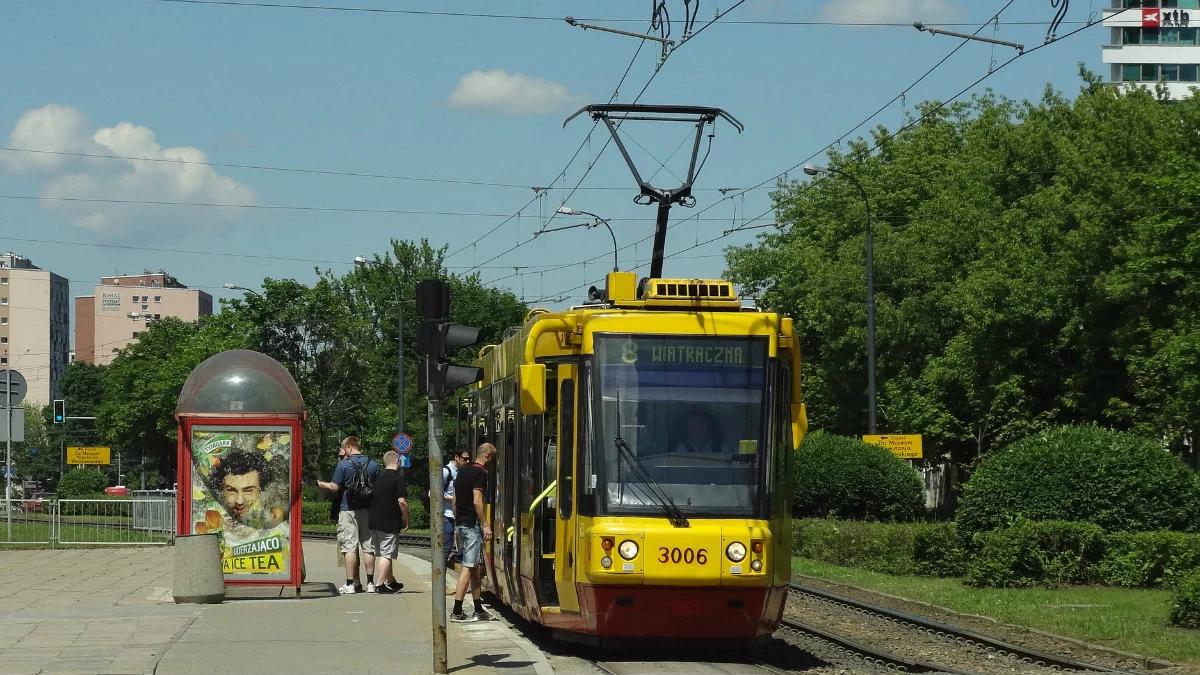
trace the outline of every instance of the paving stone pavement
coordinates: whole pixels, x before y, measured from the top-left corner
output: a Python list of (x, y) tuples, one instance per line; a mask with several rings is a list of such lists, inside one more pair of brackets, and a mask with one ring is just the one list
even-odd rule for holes
[[(64, 550), (6, 550), (0, 553), (0, 675), (50, 674), (183, 675), (229, 672), (280, 673), (425, 673), (431, 671), (429, 566), (425, 561), (404, 554), (397, 562), (397, 578), (406, 584), (405, 592), (395, 596), (337, 595), (335, 589), (342, 575), (335, 565), (336, 550), (331, 542), (304, 541), (308, 580), (299, 599), (291, 589), (230, 587), (224, 603), (213, 605), (175, 605), (170, 595), (174, 547), (152, 547)], [(550, 674), (550, 666), (539, 650), (501, 620), (449, 626), (451, 673)]]

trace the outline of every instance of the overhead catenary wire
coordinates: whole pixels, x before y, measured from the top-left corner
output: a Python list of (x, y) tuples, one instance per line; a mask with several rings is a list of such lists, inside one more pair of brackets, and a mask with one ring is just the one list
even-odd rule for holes
[[(1011, 57), (961, 89), (950, 97), (937, 103), (918, 117), (878, 141), (862, 155), (852, 157), (850, 161), (861, 161), (883, 143), (914, 127), (955, 101), (993, 75), (1017, 60), (1085, 30), (1095, 24), (1089, 23)], [(679, 254), (722, 240), (755, 223), (774, 211), (774, 204), (771, 207), (744, 223), (743, 227), (733, 229), (665, 256), (667, 258), (672, 258)], [(561, 296), (602, 281), (599, 279), (555, 291), (549, 296)], [(768, 179), (764, 183), (775, 180), (800, 166), (820, 153), (815, 154)], [(593, 259), (563, 265), (559, 269), (589, 262)], [(725, 197), (696, 214), (698, 215), (724, 201)], [(809, 189), (821, 179), (817, 179), (808, 184), (804, 189)], [(673, 223), (670, 227), (686, 222), (688, 218)], [(635, 268), (644, 267), (647, 263), (643, 263)], [(648, 236), (637, 242), (646, 241)], [(1115, 16), (1128, 10), (1119, 11)], [(835, 144), (831, 144), (825, 148), (830, 148)]]

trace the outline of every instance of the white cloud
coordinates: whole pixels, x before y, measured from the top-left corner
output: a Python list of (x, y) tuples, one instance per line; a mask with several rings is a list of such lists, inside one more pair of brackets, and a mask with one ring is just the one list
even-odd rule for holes
[(891, 22), (904, 23), (916, 21), (934, 22), (955, 20), (961, 16), (961, 5), (955, 0), (833, 0), (826, 4), (822, 11), (823, 18), (830, 21), (847, 22)]
[[(24, 112), (9, 135), (9, 147), (64, 153), (78, 153), (180, 161), (154, 161), (102, 159), (43, 152), (0, 152), (0, 161), (11, 173), (38, 176), (42, 181), (40, 197), (61, 198), (248, 204), (256, 202), (254, 190), (213, 170), (202, 151), (191, 146), (162, 147), (152, 129), (127, 122), (92, 130), (85, 116), (75, 107), (50, 104)], [(46, 209), (62, 215), (81, 228), (116, 235), (138, 232), (170, 232), (196, 226), (224, 226), (237, 217), (236, 209), (148, 207), (144, 205), (48, 200), (41, 202)]]
[(517, 73), (510, 73), (501, 69), (475, 70), (463, 76), (446, 102), (452, 107), (493, 109), (510, 115), (525, 115), (555, 112), (579, 102), (580, 97), (572, 93), (561, 83)]

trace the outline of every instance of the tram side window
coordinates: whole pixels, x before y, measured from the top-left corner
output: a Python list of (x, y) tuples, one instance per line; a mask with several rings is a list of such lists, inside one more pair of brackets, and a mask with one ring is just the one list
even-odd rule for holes
[(567, 379), (562, 382), (560, 390), (559, 403), (559, 424), (561, 431), (559, 435), (558, 461), (558, 482), (559, 508), (561, 517), (569, 518), (572, 512), (573, 490), (571, 467), (574, 450), (574, 400), (575, 388), (573, 380)]

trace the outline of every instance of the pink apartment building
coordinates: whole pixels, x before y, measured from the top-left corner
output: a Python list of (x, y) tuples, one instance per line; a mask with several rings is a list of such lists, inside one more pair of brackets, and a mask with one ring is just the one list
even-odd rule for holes
[(194, 321), (200, 317), (212, 314), (212, 295), (197, 289), (190, 289), (165, 272), (102, 277), (91, 296), (75, 297), (75, 360), (106, 366), (121, 348), (135, 341), (148, 324), (165, 317), (175, 317), (185, 321)]

